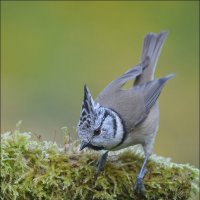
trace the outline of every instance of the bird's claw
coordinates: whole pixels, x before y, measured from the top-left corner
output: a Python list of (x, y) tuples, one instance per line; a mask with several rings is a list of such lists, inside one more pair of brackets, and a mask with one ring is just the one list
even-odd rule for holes
[(95, 170), (95, 175), (94, 173), (95, 177), (96, 178), (99, 176), (100, 172), (100, 171), (97, 167)]
[(136, 195), (140, 195), (144, 194), (145, 189), (143, 181), (143, 178), (139, 177), (137, 177), (136, 182), (134, 187), (134, 191)]
[(98, 180), (97, 179), (101, 171), (102, 167), (101, 162), (98, 160), (96, 164), (95, 169), (94, 180)]
[(99, 159), (96, 164), (96, 167), (95, 178), (97, 178), (105, 164), (106, 158), (107, 160), (108, 152), (108, 151), (104, 153)]

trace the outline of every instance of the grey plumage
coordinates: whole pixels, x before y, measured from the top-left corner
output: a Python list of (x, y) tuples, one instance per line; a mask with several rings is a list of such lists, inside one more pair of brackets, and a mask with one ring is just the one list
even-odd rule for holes
[[(173, 74), (154, 80), (154, 74), (157, 62), (165, 40), (168, 34), (167, 32), (162, 32), (158, 34), (149, 33), (144, 40), (141, 58), (139, 64), (129, 70), (106, 86), (94, 101), (87, 87), (84, 87), (84, 97), (80, 119), (77, 128), (78, 134), (82, 141), (81, 149), (88, 147), (97, 150), (105, 149), (106, 150), (116, 150), (140, 143), (143, 147), (145, 155), (145, 160), (137, 179), (135, 190), (139, 193), (144, 190), (144, 186), (142, 180), (146, 172), (145, 167), (147, 161), (153, 150), (154, 140), (158, 129), (159, 111), (157, 100), (160, 94), (162, 89), (168, 80), (174, 76)], [(123, 85), (129, 81), (135, 79), (133, 86), (128, 89), (122, 89)], [(108, 152), (100, 159), (98, 168), (98, 174), (107, 156)]]
[[(150, 33), (145, 37), (141, 59), (141, 64), (138, 65), (132, 68), (124, 74), (110, 83), (99, 95), (96, 100), (97, 103), (98, 101), (101, 105), (114, 110), (121, 116), (125, 123), (127, 132), (130, 132), (135, 126), (146, 118), (150, 109), (155, 102), (154, 94), (159, 94), (164, 85), (165, 81), (161, 80), (169, 80), (166, 78), (160, 79), (153, 81), (155, 68), (159, 56), (167, 34), (165, 31), (157, 35)], [(127, 90), (122, 89), (122, 86), (127, 82), (132, 79), (136, 78), (136, 80), (133, 87)], [(151, 101), (152, 103), (148, 105)]]

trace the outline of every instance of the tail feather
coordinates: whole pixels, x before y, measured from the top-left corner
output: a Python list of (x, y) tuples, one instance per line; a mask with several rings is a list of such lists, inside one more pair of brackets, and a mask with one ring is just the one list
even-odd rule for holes
[(147, 82), (153, 80), (157, 62), (162, 49), (163, 45), (168, 34), (168, 32), (162, 32), (158, 34), (151, 33), (147, 34), (144, 40), (141, 58), (141, 62), (144, 62), (148, 57), (149, 61), (149, 65), (144, 69), (143, 73), (136, 78), (134, 85), (142, 84)]

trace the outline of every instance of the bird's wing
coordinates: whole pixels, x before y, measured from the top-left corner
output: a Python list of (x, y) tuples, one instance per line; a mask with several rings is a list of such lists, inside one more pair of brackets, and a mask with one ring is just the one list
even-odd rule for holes
[(148, 66), (149, 62), (149, 58), (147, 56), (146, 59), (143, 60), (143, 62), (133, 67), (127, 71), (119, 77), (114, 80), (104, 88), (102, 92), (99, 95), (96, 100), (100, 99), (98, 98), (103, 98), (103, 96), (106, 96), (115, 91), (117, 91), (127, 82), (134, 79), (138, 76), (142, 74), (143, 70)]
[[(136, 103), (139, 102), (143, 100), (143, 99), (137, 92), (133, 92), (133, 87), (129, 90), (125, 90), (121, 89), (124, 84), (130, 80), (132, 80), (142, 73), (146, 66), (148, 66), (149, 62), (149, 58), (147, 56), (147, 58), (143, 60), (143, 62), (135, 66), (113, 81), (107, 86), (103, 89), (103, 90), (98, 96), (95, 101), (96, 102), (105, 107), (110, 108), (117, 112), (121, 116), (125, 123), (127, 123), (127, 128), (129, 128), (129, 119), (132, 118), (131, 122), (133, 121), (137, 123), (140, 119), (137, 118), (143, 114), (136, 114), (139, 113), (145, 113), (145, 111), (141, 110), (145, 108), (141, 107), (140, 109), (140, 104)], [(129, 112), (131, 111), (132, 113)]]
[(144, 84), (136, 86), (132, 88), (127, 90), (119, 88), (103, 94), (104, 95), (99, 95), (96, 100), (101, 105), (108, 108), (112, 109), (118, 113), (124, 122), (125, 125), (128, 133), (130, 131), (137, 125), (142, 122), (146, 118), (149, 113), (150, 110), (155, 103), (161, 91), (167, 80), (168, 80), (174, 75), (169, 75), (169, 76), (148, 82)]
[(101, 95), (97, 97), (96, 102), (105, 107), (113, 110), (119, 114), (125, 125), (125, 127), (127, 131), (128, 132), (136, 126), (142, 119), (146, 117), (146, 113), (144, 105), (144, 99), (142, 93), (132, 88), (127, 90), (122, 89), (114, 90), (112, 92)]
[(142, 88), (140, 88), (143, 92), (144, 101), (145, 111), (148, 114), (153, 105), (154, 105), (160, 94), (162, 89), (168, 80), (172, 78), (175, 74), (171, 74), (162, 78), (160, 78), (156, 80), (150, 81), (146, 84), (139, 86)]
[(116, 79), (114, 80), (104, 88), (102, 92), (99, 94), (96, 100), (99, 101), (99, 99), (105, 98), (103, 97), (105, 96), (109, 96), (110, 93), (114, 93), (119, 91), (124, 84), (129, 81), (134, 79), (138, 76), (142, 74), (143, 70), (148, 66), (149, 62), (149, 58), (147, 56), (146, 59), (143, 60), (143, 62), (133, 67), (126, 72), (122, 75)]

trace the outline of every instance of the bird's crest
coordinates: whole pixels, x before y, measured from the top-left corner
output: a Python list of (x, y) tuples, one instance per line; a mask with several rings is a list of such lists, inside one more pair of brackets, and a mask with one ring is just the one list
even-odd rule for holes
[(95, 114), (94, 110), (95, 104), (90, 92), (86, 85), (84, 87), (84, 96), (82, 104), (82, 108), (80, 116), (80, 121), (79, 119), (78, 127), (81, 127), (87, 129), (91, 127), (93, 125), (94, 121), (94, 112)]

